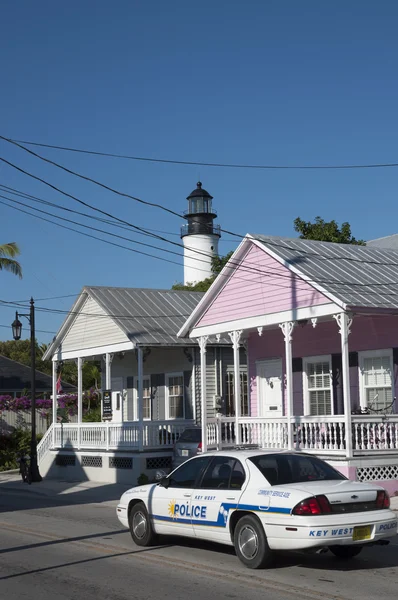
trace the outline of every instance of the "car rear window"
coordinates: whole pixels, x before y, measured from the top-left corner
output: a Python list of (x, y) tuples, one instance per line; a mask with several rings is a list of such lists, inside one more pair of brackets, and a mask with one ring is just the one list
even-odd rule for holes
[(335, 480), (342, 480), (346, 479), (342, 474), (326, 463), (315, 457), (310, 456), (298, 455), (281, 454), (279, 455), (260, 455), (248, 459), (253, 462), (270, 484), (271, 486), (312, 481)]
[(178, 440), (178, 442), (190, 442), (199, 443), (201, 440), (201, 430), (199, 429), (186, 429), (181, 435)]

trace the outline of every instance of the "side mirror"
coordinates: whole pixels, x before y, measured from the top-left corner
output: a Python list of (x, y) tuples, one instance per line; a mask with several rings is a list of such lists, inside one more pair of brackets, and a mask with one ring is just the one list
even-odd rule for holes
[(167, 473), (165, 471), (161, 470), (157, 470), (155, 476), (156, 481), (159, 481), (165, 477), (166, 477)]
[(170, 479), (167, 477), (162, 477), (159, 482), (159, 485), (167, 489), (169, 487), (170, 483)]

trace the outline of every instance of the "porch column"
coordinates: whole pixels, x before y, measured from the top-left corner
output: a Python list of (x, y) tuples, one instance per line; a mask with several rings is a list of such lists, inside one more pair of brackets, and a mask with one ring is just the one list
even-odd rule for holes
[(137, 350), (138, 375), (138, 419), (139, 435), (138, 437), (139, 451), (143, 450), (143, 413), (143, 351), (141, 347), (138, 347)]
[(202, 452), (207, 452), (207, 407), (206, 384), (206, 347), (208, 340), (208, 336), (202, 336), (197, 340), (200, 348), (200, 353), (201, 375), (200, 379), (201, 383), (201, 426), (202, 432), (201, 436), (202, 446)]
[(111, 390), (111, 365), (113, 358), (114, 355), (111, 353), (106, 353), (105, 358), (105, 382), (106, 390)]
[(284, 335), (285, 347), (285, 357), (286, 379), (286, 413), (288, 424), (288, 449), (293, 450), (293, 431), (292, 427), (293, 403), (293, 377), (292, 354), (292, 332), (295, 324), (292, 320), (279, 325)]
[(341, 336), (342, 364), (343, 391), (344, 403), (345, 427), (346, 458), (352, 458), (353, 454), (352, 433), (351, 401), (350, 390), (349, 363), (348, 335), (349, 337), (352, 322), (352, 318), (347, 313), (343, 312), (335, 315), (334, 316), (339, 327), (339, 332)]
[(82, 367), (85, 360), (81, 357), (77, 358), (78, 392), (78, 440), (77, 444), (79, 449), (81, 445), (81, 434), (82, 412), (83, 380), (82, 375)]
[(52, 365), (52, 421), (53, 425), (52, 434), (52, 448), (55, 448), (55, 425), (57, 422), (57, 409), (58, 405), (57, 394), (57, 370), (58, 362), (55, 360), (53, 360)]
[(234, 362), (234, 389), (235, 411), (235, 440), (237, 445), (241, 444), (240, 418), (241, 414), (241, 396), (240, 373), (240, 357), (239, 353), (240, 343), (240, 339), (242, 334), (242, 330), (236, 330), (238, 331), (228, 332), (232, 342)]

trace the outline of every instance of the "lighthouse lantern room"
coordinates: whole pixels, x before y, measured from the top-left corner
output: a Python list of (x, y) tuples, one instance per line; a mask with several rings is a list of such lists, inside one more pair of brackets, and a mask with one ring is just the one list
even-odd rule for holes
[(218, 255), (218, 243), (221, 236), (220, 226), (213, 223), (217, 215), (212, 206), (213, 197), (208, 192), (202, 188), (202, 183), (198, 182), (196, 187), (187, 198), (188, 202), (188, 210), (184, 212), (184, 217), (188, 222), (181, 227), (181, 237), (183, 241), (184, 249), (184, 285), (196, 283), (212, 276), (211, 264), (213, 257)]

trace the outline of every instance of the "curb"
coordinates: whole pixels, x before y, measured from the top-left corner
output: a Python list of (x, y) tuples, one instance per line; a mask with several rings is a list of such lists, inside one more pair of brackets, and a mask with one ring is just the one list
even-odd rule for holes
[(1, 476), (4, 475), (19, 474), (20, 472), (20, 470), (19, 469), (16, 469), (12, 470), (0, 471), (0, 478), (1, 480)]

